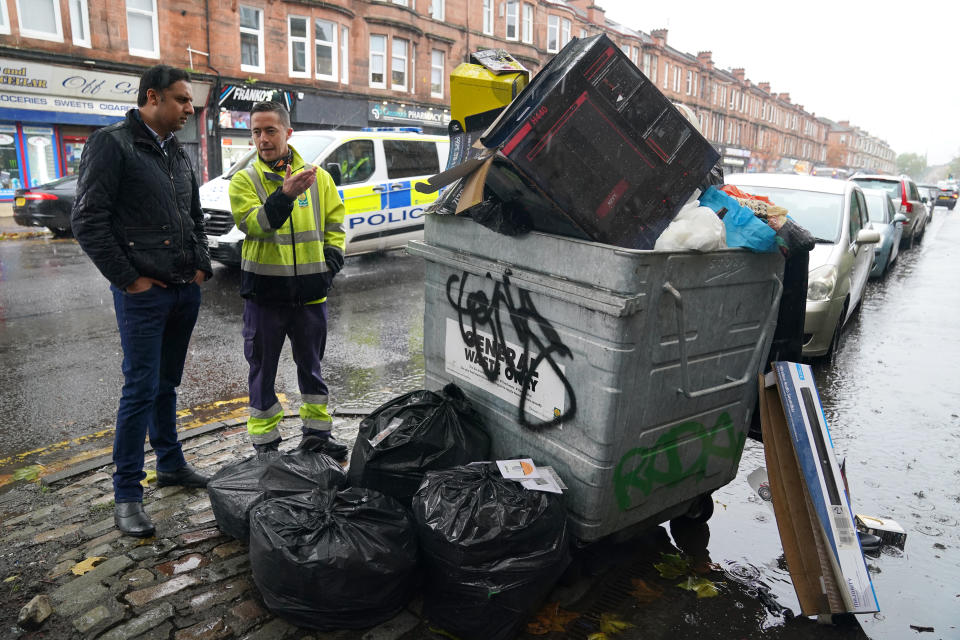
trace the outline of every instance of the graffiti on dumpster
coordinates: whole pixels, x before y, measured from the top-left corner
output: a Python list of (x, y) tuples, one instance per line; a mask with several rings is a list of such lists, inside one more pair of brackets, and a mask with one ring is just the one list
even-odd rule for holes
[[(574, 416), (577, 408), (574, 390), (564, 374), (564, 368), (555, 358), (572, 358), (572, 352), (563, 344), (557, 331), (548, 320), (539, 314), (528, 291), (511, 286), (508, 270), (499, 282), (495, 282), (492, 294), (489, 298), (482, 288), (467, 292), (468, 273), (450, 276), (446, 286), (447, 300), (456, 311), (459, 332), (466, 349), (465, 356), (474, 366), (478, 365), (484, 377), (492, 383), (506, 381), (519, 388), (518, 420), (523, 426), (534, 429), (561, 424)], [(533, 394), (542, 394), (547, 377), (556, 396), (549, 414), (531, 410)], [(519, 344), (514, 345), (505, 339), (504, 323), (510, 323)], [(532, 422), (527, 416), (528, 411), (542, 420)], [(488, 273), (485, 278), (492, 281), (493, 277)]]
[[(660, 436), (655, 444), (648, 448), (635, 448), (627, 452), (621, 459), (614, 473), (614, 491), (619, 508), (624, 512), (632, 507), (630, 493), (631, 488), (639, 489), (646, 497), (655, 486), (675, 483), (692, 476), (702, 479), (705, 474), (708, 460), (714, 456), (733, 461), (741, 454), (745, 441), (745, 433), (735, 435), (732, 421), (728, 413), (724, 412), (718, 418), (713, 428), (708, 430), (699, 422), (685, 422), (674, 427)], [(694, 440), (699, 443), (699, 455), (690, 460), (691, 451), (683, 456), (689, 461), (686, 465), (681, 457), (680, 446), (695, 447)]]

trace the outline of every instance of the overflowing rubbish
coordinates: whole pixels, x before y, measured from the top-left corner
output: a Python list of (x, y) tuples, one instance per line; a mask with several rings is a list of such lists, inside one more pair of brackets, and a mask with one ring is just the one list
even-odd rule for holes
[(570, 561), (568, 531), (562, 498), (554, 493), (527, 490), (519, 481), (504, 478), (495, 463), (483, 463), (427, 473), (413, 500), (413, 509), (426, 571), (424, 598), (424, 614), (430, 624), (464, 640), (495, 640), (513, 638), (547, 595)]
[(774, 511), (790, 574), (804, 615), (821, 615), (877, 612), (879, 607), (856, 533), (849, 498), (833, 448), (811, 369), (808, 365), (786, 362), (775, 362), (770, 373), (759, 378), (761, 420), (769, 483)]
[(490, 442), (478, 416), (460, 389), (455, 384), (447, 384), (440, 393), (424, 390), (411, 392), (388, 402), (377, 409), (361, 422), (359, 434), (354, 445), (348, 476), (352, 485), (376, 490), (399, 499), (407, 505), (419, 487), (425, 473), (431, 470), (440, 470), (488, 459)]
[(726, 245), (732, 248), (741, 247), (757, 252), (767, 252), (776, 250), (776, 230), (755, 215), (754, 210), (741, 204), (737, 199), (711, 186), (706, 189), (700, 198), (700, 204), (711, 209), (722, 218), (726, 231)]
[(239, 540), (247, 541), (249, 537), (249, 513), (254, 506), (267, 499), (309, 492), (315, 489), (338, 489), (346, 485), (346, 473), (338, 462), (324, 454), (303, 450), (296, 450), (290, 453), (265, 452), (221, 469), (208, 481), (207, 490), (219, 530)]
[(684, 250), (713, 251), (726, 247), (725, 232), (724, 224), (714, 211), (708, 207), (700, 206), (699, 200), (693, 200), (684, 205), (667, 228), (658, 238), (654, 248), (659, 251), (679, 251)]
[(366, 628), (394, 617), (415, 593), (419, 583), (417, 533), (407, 509), (394, 499), (367, 489), (350, 488), (342, 491), (318, 491), (264, 501), (255, 507), (250, 516), (250, 559), (253, 578), (269, 611), (298, 626), (323, 630)]

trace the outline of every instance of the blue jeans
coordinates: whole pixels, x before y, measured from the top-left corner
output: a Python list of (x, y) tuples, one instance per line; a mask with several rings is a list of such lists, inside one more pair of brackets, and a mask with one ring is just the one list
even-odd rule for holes
[(113, 454), (116, 470), (113, 478), (116, 503), (141, 501), (144, 458), (144, 442), (147, 435), (156, 454), (158, 471), (174, 471), (187, 465), (176, 432), (176, 387), (180, 384), (189, 342), (198, 314), (201, 297), (200, 288), (197, 284), (170, 285), (166, 289), (155, 285), (142, 293), (130, 294), (111, 286), (120, 337), (124, 354), (122, 368), (125, 380), (119, 405)]

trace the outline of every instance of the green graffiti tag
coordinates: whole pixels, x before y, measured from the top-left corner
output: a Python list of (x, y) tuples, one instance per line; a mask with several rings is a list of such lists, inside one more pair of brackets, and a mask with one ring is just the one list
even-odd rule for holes
[[(695, 475), (698, 481), (704, 477), (709, 459), (714, 456), (731, 460), (737, 460), (742, 452), (746, 437), (745, 433), (735, 434), (732, 421), (728, 413), (724, 412), (718, 418), (713, 428), (708, 430), (701, 423), (692, 421), (679, 424), (660, 436), (654, 446), (647, 448), (638, 447), (630, 450), (622, 457), (614, 472), (614, 489), (619, 509), (625, 511), (631, 507), (630, 488), (636, 488), (648, 496), (655, 486), (675, 483)], [(700, 454), (686, 467), (681, 458), (681, 448), (694, 446), (692, 441), (700, 442)], [(717, 444), (721, 435), (725, 435), (727, 444)], [(689, 459), (689, 454), (683, 457)]]

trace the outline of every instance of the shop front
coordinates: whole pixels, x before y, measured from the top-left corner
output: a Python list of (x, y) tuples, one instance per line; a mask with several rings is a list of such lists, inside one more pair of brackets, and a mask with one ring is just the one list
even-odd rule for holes
[(728, 146), (722, 149), (722, 156), (721, 160), (725, 173), (739, 173), (756, 170), (756, 164), (751, 162), (751, 150)]
[(279, 88), (255, 87), (243, 85), (226, 85), (221, 89), (218, 99), (218, 125), (220, 136), (220, 169), (226, 170), (253, 148), (250, 129), (250, 111), (256, 103), (270, 100), (282, 103), (290, 112), (293, 108), (295, 97), (292, 92)]
[(413, 126), (421, 128), (424, 133), (443, 135), (448, 135), (448, 126), (451, 120), (449, 109), (443, 107), (425, 106), (385, 100), (381, 101), (368, 101), (368, 114), (369, 126)]
[[(0, 58), (0, 201), (11, 201), (15, 189), (33, 187), (66, 176), (76, 174), (86, 140), (96, 129), (122, 120), (129, 109), (136, 107), (139, 80), (138, 76), (5, 58)], [(194, 81), (193, 88), (197, 110), (201, 109), (206, 100), (209, 86)], [(187, 149), (195, 160), (198, 156), (197, 143)], [(198, 123), (192, 118), (186, 128), (195, 129)], [(187, 137), (198, 138), (192, 130), (187, 132)]]

